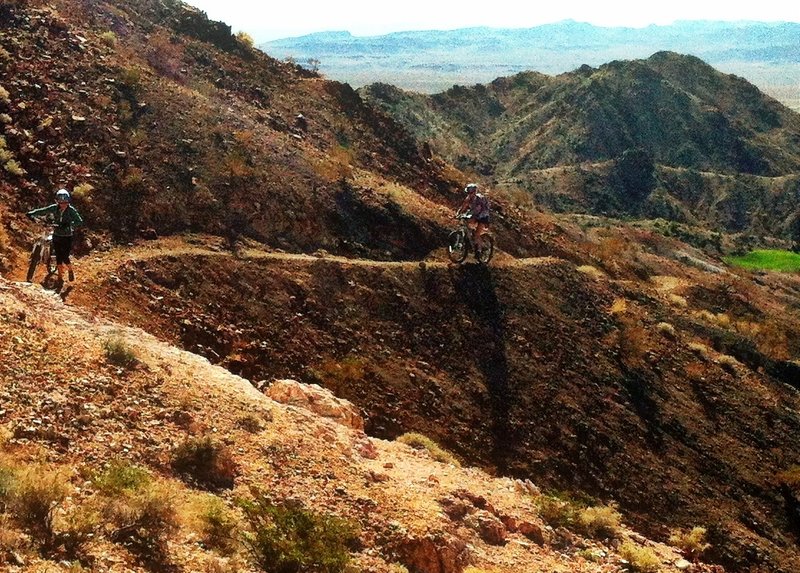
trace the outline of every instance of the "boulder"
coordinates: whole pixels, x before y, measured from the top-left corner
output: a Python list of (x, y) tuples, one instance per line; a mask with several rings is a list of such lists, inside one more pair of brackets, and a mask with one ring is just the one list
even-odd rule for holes
[(338, 398), (329, 391), (316, 384), (303, 384), (294, 380), (286, 379), (274, 380), (265, 391), (266, 395), (277, 402), (303, 408), (323, 417), (331, 419), (341, 424), (356, 430), (363, 431), (364, 427), (364, 421), (357, 408), (349, 401)]

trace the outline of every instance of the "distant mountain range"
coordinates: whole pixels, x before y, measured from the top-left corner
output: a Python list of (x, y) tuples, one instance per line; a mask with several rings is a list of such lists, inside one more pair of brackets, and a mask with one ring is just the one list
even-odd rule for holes
[(685, 21), (666, 26), (650, 26), (643, 28), (604, 27), (569, 20), (558, 23), (522, 29), (499, 29), (483, 27), (443, 31), (409, 31), (369, 37), (356, 37), (347, 32), (326, 32), (268, 42), (258, 46), (274, 58), (295, 60), (301, 66), (317, 69), (330, 79), (346, 82), (356, 88), (379, 81), (422, 93), (436, 93), (457, 85), (483, 83), (524, 71), (536, 71), (551, 75), (572, 71), (583, 65), (597, 66), (614, 60), (646, 58), (658, 51), (669, 51), (696, 56), (721, 71), (743, 76), (768, 94), (796, 110), (800, 109), (800, 23)]

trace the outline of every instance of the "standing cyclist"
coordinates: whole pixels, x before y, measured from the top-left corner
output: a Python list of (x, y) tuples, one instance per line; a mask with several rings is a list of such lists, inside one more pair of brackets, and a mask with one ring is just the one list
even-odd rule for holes
[(476, 251), (480, 251), (483, 247), (483, 235), (488, 232), (490, 220), (490, 208), (488, 198), (483, 194), (478, 192), (478, 185), (474, 183), (470, 183), (464, 188), (465, 198), (455, 215), (457, 216), (468, 211), (471, 216), (468, 225), (473, 235), (476, 249)]
[(54, 222), (53, 241), (53, 249), (55, 253), (59, 283), (63, 284), (63, 278), (65, 267), (68, 271), (69, 282), (75, 281), (75, 277), (70, 258), (73, 234), (75, 228), (83, 224), (83, 219), (75, 208), (70, 204), (71, 200), (70, 193), (65, 189), (59, 189), (55, 195), (56, 203), (39, 209), (34, 209), (26, 214), (31, 221), (37, 217), (44, 217)]

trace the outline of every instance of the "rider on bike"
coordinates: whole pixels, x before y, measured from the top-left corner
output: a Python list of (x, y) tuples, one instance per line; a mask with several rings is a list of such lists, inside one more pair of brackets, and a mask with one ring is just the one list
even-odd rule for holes
[(57, 263), (58, 281), (63, 284), (63, 275), (66, 267), (70, 283), (75, 280), (74, 273), (70, 257), (74, 229), (83, 224), (83, 220), (77, 210), (72, 206), (70, 193), (65, 189), (59, 189), (55, 195), (55, 203), (46, 207), (32, 210), (25, 214), (31, 221), (37, 217), (45, 217), (54, 221), (53, 239), (52, 243)]
[(468, 224), (473, 236), (476, 249), (479, 252), (483, 247), (483, 236), (489, 231), (490, 213), (490, 208), (488, 198), (483, 194), (478, 192), (478, 185), (475, 183), (470, 183), (464, 188), (465, 198), (461, 205), (456, 213), (457, 217), (463, 213), (469, 213), (470, 217)]

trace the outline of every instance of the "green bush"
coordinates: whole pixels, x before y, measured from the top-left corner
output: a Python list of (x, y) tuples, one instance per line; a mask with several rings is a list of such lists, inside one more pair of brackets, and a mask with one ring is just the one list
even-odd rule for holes
[(337, 573), (346, 571), (350, 558), (349, 549), (357, 539), (357, 530), (351, 523), (335, 516), (318, 514), (306, 509), (273, 504), (265, 495), (258, 495), (254, 500), (240, 502), (250, 529), (243, 537), (243, 542), (260, 568), (267, 573), (287, 573), (303, 571), (312, 571), (316, 573)]
[(186, 480), (206, 489), (229, 488), (233, 487), (234, 480), (238, 472), (234, 460), (227, 447), (215, 441), (210, 436), (191, 438), (179, 445), (173, 454), (172, 468)]
[(220, 498), (212, 496), (206, 503), (200, 515), (202, 526), (202, 535), (203, 541), (207, 546), (218, 550), (224, 554), (230, 554), (235, 551), (237, 534), (241, 525), (236, 513), (229, 508)]
[(580, 508), (575, 502), (548, 495), (543, 495), (536, 499), (536, 504), (541, 518), (546, 524), (554, 528), (563, 527), (572, 529), (577, 522)]
[(422, 450), (426, 450), (433, 460), (460, 467), (460, 463), (454, 455), (441, 447), (431, 439), (419, 433), (410, 432), (397, 437), (397, 441), (405, 444), (415, 449)]
[(93, 482), (98, 491), (110, 496), (114, 496), (122, 494), (127, 491), (134, 491), (150, 484), (152, 479), (148, 471), (129, 462), (124, 460), (113, 460), (105, 470), (97, 475), (93, 480)]

